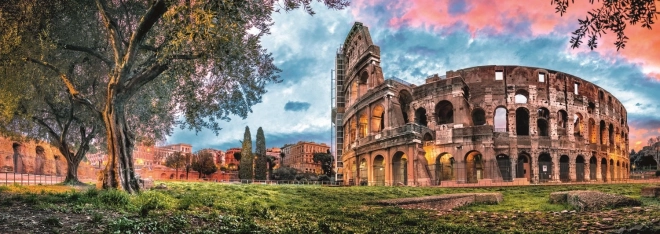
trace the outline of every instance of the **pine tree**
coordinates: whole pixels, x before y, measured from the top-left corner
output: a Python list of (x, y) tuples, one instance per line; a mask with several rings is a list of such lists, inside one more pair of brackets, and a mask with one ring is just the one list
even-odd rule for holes
[(248, 180), (254, 179), (253, 169), (254, 159), (252, 152), (252, 144), (250, 131), (248, 126), (246, 126), (244, 135), (244, 139), (242, 143), (241, 159), (240, 163), (239, 176), (240, 179), (250, 179)]
[(255, 153), (257, 157), (255, 164), (255, 179), (260, 180), (267, 180), (267, 163), (266, 146), (264, 133), (262, 128), (260, 126), (257, 131), (256, 142), (256, 149)]

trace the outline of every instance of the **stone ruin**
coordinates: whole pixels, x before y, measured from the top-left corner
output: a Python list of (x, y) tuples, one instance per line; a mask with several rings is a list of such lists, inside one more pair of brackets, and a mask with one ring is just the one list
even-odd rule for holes
[(606, 193), (598, 191), (584, 190), (579, 190), (575, 191), (571, 191), (555, 192), (550, 194), (550, 203), (566, 203), (572, 206), (579, 211), (589, 211), (600, 210), (606, 208), (613, 208), (637, 206), (641, 205), (641, 201), (626, 196)]

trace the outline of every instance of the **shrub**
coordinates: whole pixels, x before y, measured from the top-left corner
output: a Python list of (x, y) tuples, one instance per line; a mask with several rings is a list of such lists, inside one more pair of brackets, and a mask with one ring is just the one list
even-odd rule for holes
[(125, 192), (113, 189), (103, 191), (99, 193), (98, 198), (101, 203), (110, 206), (123, 206), (129, 204), (130, 200), (129, 194), (125, 193)]

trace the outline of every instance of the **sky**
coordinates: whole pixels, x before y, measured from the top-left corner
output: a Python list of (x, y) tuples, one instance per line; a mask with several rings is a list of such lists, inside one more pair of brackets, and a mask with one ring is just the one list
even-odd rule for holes
[(630, 38), (625, 48), (617, 52), (611, 32), (600, 39), (598, 48), (592, 51), (587, 48), (570, 49), (570, 33), (578, 27), (578, 18), (584, 18), (587, 11), (596, 7), (585, 0), (579, 0), (569, 6), (567, 13), (562, 16), (555, 12), (549, 1), (504, 1), (478, 0), (353, 0), (350, 7), (341, 11), (327, 9), (321, 4), (312, 4), (316, 13), (313, 17), (300, 10), (273, 14), (274, 24), (269, 35), (262, 39), (262, 44), (273, 56), (275, 63), (281, 70), (282, 83), (266, 85), (267, 92), (260, 103), (255, 105), (246, 119), (234, 116), (231, 121), (222, 123), (222, 130), (217, 134), (207, 130), (197, 132), (176, 128), (172, 136), (168, 137), (167, 143), (189, 143), (195, 151), (205, 148), (226, 149), (240, 147), (246, 125), (250, 128), (253, 144), (258, 127), (263, 127), (267, 147), (280, 147), (287, 143), (302, 141), (312, 141), (331, 144), (330, 100), (331, 78), (336, 52), (355, 21), (361, 22), (369, 28), (374, 43), (381, 48), (381, 65), (385, 78), (395, 77), (420, 85), (427, 76), (480, 65), (517, 65), (547, 68), (578, 76), (607, 90), (622, 102), (627, 110), (630, 130), (630, 148), (638, 150), (645, 145), (650, 137), (660, 136), (660, 29), (650, 30), (631, 24), (626, 29), (626, 35)]

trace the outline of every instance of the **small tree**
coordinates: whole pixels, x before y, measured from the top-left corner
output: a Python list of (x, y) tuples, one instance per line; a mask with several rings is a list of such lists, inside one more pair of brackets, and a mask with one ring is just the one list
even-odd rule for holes
[(180, 168), (184, 168), (186, 165), (186, 157), (183, 153), (179, 152), (175, 152), (169, 155), (168, 155), (165, 161), (165, 166), (176, 169), (175, 170), (175, 178), (178, 178), (178, 171)]
[(254, 158), (252, 152), (252, 144), (250, 132), (248, 127), (246, 126), (244, 135), (244, 139), (242, 143), (241, 159), (240, 163), (239, 172), (239, 179), (254, 179), (253, 167), (254, 163)]
[(197, 155), (196, 159), (192, 164), (192, 169), (200, 173), (200, 177), (202, 173), (206, 176), (207, 176), (216, 172), (218, 169), (213, 160), (213, 154), (209, 152), (202, 152)]
[(267, 163), (266, 146), (264, 133), (262, 128), (260, 126), (257, 131), (256, 142), (256, 150), (255, 155), (256, 153), (255, 170), (255, 179), (260, 180), (266, 180), (267, 170)]
[(235, 152), (233, 155), (233, 156), (236, 160), (240, 162), (241, 158), (241, 152)]
[(332, 162), (333, 164), (334, 159), (329, 150), (328, 151), (327, 153), (314, 153), (313, 156), (313, 161), (316, 163), (320, 163), (323, 174), (329, 176), (327, 177), (332, 177), (333, 175), (333, 167)]
[(273, 168), (276, 164), (275, 165), (276, 158), (273, 156), (267, 156), (268, 171), (269, 179), (273, 180)]

